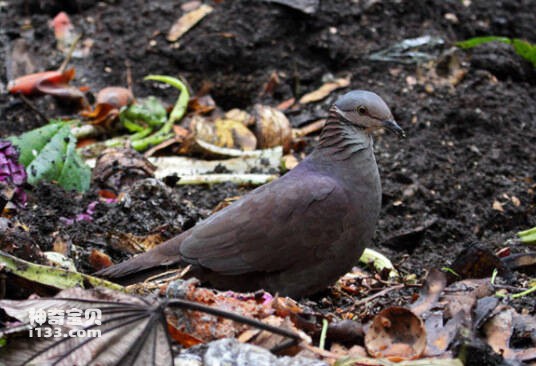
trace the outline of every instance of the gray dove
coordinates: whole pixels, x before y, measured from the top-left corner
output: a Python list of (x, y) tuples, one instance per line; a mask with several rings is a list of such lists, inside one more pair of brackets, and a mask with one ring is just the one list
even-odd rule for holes
[(404, 132), (394, 120), (390, 110), (381, 97), (371, 91), (355, 90), (342, 95), (331, 107), (317, 146), (313, 152), (292, 170), (277, 180), (253, 190), (239, 200), (188, 230), (152, 249), (127, 261), (104, 269), (96, 274), (121, 283), (128, 283), (172, 266), (192, 265), (189, 274), (208, 282), (216, 288), (240, 291), (254, 291), (259, 289), (294, 297), (309, 295), (326, 288), (355, 265), (366, 246), (370, 244), (378, 220), (381, 204), (381, 183), (373, 150), (372, 131), (384, 127), (403, 137)]

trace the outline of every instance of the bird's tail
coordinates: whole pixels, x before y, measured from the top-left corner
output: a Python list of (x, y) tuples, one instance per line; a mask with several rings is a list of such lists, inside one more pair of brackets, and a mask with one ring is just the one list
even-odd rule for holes
[(179, 251), (180, 245), (184, 239), (186, 232), (161, 244), (147, 252), (136, 256), (128, 260), (106, 268), (99, 271), (94, 274), (96, 276), (106, 278), (118, 283), (125, 285), (142, 281), (147, 278), (153, 275), (166, 270), (166, 268), (181, 262), (181, 257)]

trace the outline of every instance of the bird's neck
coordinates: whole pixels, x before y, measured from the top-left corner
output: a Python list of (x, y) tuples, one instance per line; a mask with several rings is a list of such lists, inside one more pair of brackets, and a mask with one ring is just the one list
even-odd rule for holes
[(361, 151), (368, 149), (372, 147), (372, 138), (362, 129), (339, 117), (334, 108), (331, 108), (324, 127), (321, 133), (319, 143), (316, 150), (317, 153), (336, 160), (348, 160)]

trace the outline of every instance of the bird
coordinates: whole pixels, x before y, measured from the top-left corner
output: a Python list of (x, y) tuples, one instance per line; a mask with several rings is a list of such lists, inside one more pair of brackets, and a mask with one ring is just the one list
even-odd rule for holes
[(381, 209), (381, 183), (373, 148), (372, 132), (383, 127), (399, 136), (405, 136), (403, 129), (398, 125), (385, 101), (373, 91), (353, 90), (339, 97), (331, 106), (317, 144), (313, 151), (295, 167), (281, 177), (250, 192), (232, 204), (210, 216), (193, 227), (146, 252), (126, 261), (101, 270), (96, 275), (124, 284), (132, 283), (144, 276), (176, 266), (190, 265), (189, 275), (197, 277), (217, 289), (250, 292), (262, 289), (284, 296), (299, 297), (311, 295), (325, 289), (353, 267), (373, 237)]

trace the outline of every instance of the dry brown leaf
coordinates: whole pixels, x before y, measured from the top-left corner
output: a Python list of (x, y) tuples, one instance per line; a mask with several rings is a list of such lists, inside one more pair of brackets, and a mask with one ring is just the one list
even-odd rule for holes
[(327, 83), (323, 84), (321, 87), (314, 91), (306, 94), (301, 97), (299, 101), (300, 104), (305, 104), (319, 101), (327, 97), (329, 94), (338, 89), (346, 87), (350, 85), (351, 78), (349, 76), (345, 78), (339, 78)]
[(279, 146), (283, 147), (284, 152), (289, 152), (292, 139), (292, 129), (288, 118), (278, 109), (268, 106), (257, 104), (255, 106), (256, 128), (256, 134), (258, 141), (259, 148), (264, 149)]
[(386, 358), (392, 361), (398, 361), (409, 360), (418, 358), (424, 353), (426, 346), (426, 331), (422, 319), (408, 309), (400, 307), (391, 307), (385, 309), (375, 316), (370, 327), (365, 336), (365, 345), (368, 353), (372, 356), (378, 358)]
[(175, 42), (199, 22), (207, 15), (213, 11), (213, 8), (208, 5), (204, 4), (193, 10), (186, 13), (177, 20), (173, 25), (167, 35), (167, 40), (171, 42)]
[(513, 333), (513, 319), (514, 309), (508, 307), (493, 317), (484, 325), (483, 329), (488, 343), (496, 353), (500, 354), (507, 359), (515, 358), (514, 352), (509, 348), (510, 339)]
[(291, 107), (295, 102), (296, 101), (295, 98), (290, 98), (278, 104), (276, 108), (282, 111), (284, 111)]
[(254, 134), (241, 122), (229, 119), (223, 118), (212, 121), (201, 116), (194, 116), (190, 123), (190, 127), (192, 134), (186, 139), (186, 143), (181, 148), (181, 153), (190, 153), (198, 147), (195, 143), (196, 140), (201, 140), (215, 146), (225, 148), (238, 149), (244, 151), (249, 151), (254, 150), (257, 144), (257, 140)]
[(512, 196), (511, 199), (512, 202), (515, 207), (519, 207), (521, 205), (521, 201), (516, 196)]
[[(248, 342), (262, 347), (266, 349), (271, 349), (279, 345), (288, 339), (284, 336), (263, 330), (254, 336)], [(272, 315), (262, 319), (262, 322), (276, 327), (286, 329), (292, 331), (296, 333), (302, 333), (304, 338), (309, 338), (304, 334), (297, 329), (294, 325), (289, 318), (283, 318), (276, 316)]]
[(441, 293), (445, 287), (447, 282), (445, 273), (440, 271), (436, 269), (432, 269), (429, 273), (427, 277), (426, 282), (420, 294), (419, 298), (416, 302), (411, 305), (411, 310), (417, 315), (421, 315), (427, 311), (434, 306), (437, 302)]
[(174, 326), (168, 322), (167, 327), (168, 333), (171, 338), (184, 347), (187, 348), (203, 343), (203, 341), (187, 333), (181, 331)]
[(138, 236), (128, 233), (110, 233), (109, 244), (114, 250), (117, 250), (123, 253), (135, 254), (147, 251), (148, 250), (163, 242), (164, 239), (160, 233), (145, 235), (147, 236)]
[(469, 279), (456, 282), (449, 286), (441, 298), (441, 303), (445, 305), (447, 309), (445, 316), (452, 317), (461, 312), (465, 314), (471, 314), (472, 310), (476, 304), (478, 298), (489, 296), (493, 293), (491, 282), (489, 278), (484, 279)]
[(63, 235), (56, 231), (53, 235), (54, 240), (53, 243), (53, 251), (62, 254), (66, 256), (68, 256), (71, 250), (72, 246), (72, 242), (68, 235)]
[(297, 158), (293, 155), (291, 154), (287, 154), (282, 157), (282, 159), (285, 169), (290, 170), (297, 166), (299, 162)]
[(504, 212), (503, 204), (500, 202), (496, 200), (495, 199), (492, 205), (492, 209), (500, 212)]
[(225, 118), (228, 119), (240, 122), (247, 126), (249, 126), (254, 125), (255, 121), (254, 117), (246, 111), (238, 109), (239, 108), (235, 108), (230, 110), (225, 113)]
[(113, 264), (111, 258), (106, 254), (98, 250), (94, 249), (93, 249), (88, 259), (89, 263), (95, 272), (96, 271), (97, 271), (110, 266)]

